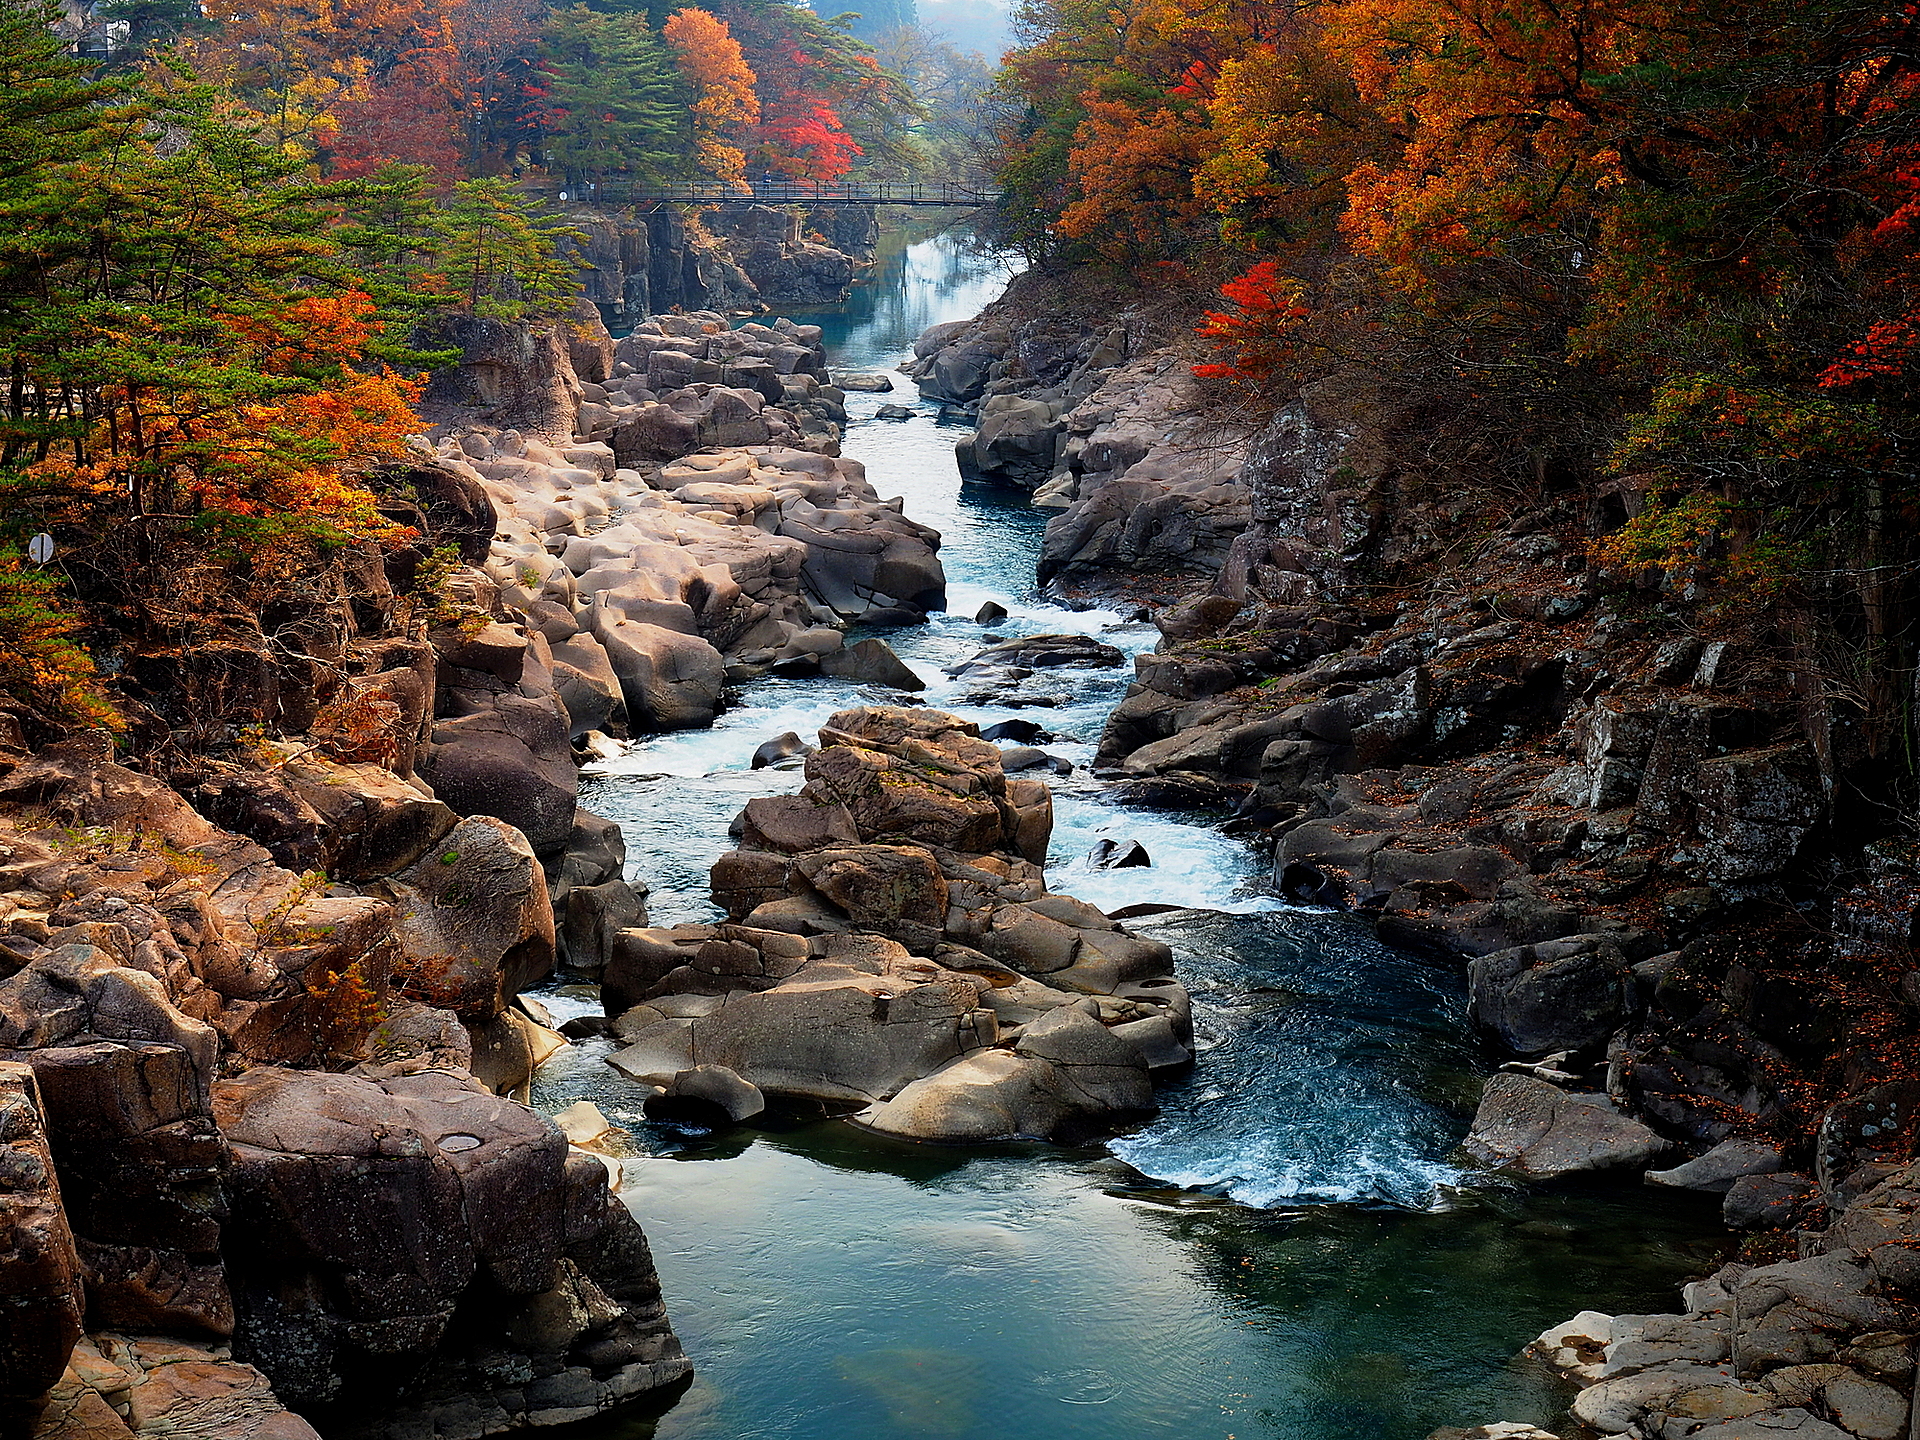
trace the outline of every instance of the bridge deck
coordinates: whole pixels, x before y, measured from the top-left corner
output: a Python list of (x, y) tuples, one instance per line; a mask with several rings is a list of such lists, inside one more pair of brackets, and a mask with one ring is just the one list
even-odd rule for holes
[(758, 183), (743, 191), (714, 185), (642, 186), (614, 182), (563, 188), (562, 197), (579, 201), (623, 204), (654, 203), (732, 205), (802, 205), (814, 207), (885, 205), (974, 209), (999, 200), (1000, 192), (950, 183), (932, 184), (856, 183), (820, 186), (780, 183)]

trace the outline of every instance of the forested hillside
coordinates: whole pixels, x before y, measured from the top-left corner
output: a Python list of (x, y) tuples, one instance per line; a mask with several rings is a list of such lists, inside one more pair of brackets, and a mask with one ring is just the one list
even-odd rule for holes
[(1920, 143), (1915, 16), (1906, 6), (1792, 1), (1691, 6), (1342, 0), (1307, 6), (1248, 0), (1137, 0), (1121, 6), (1035, 0), (1022, 11), (1027, 42), (1002, 72), (1006, 236), (1057, 266), (1108, 266), (1154, 290), (1187, 289), (1205, 309), (1196, 368), (1221, 404), (1263, 414), (1304, 393), (1362, 425), (1380, 458), (1443, 492), (1504, 497), (1510, 506), (1572, 492), (1596, 506), (1595, 567), (1689, 605), (1787, 627), (1847, 725), (1830, 781), (1860, 761), (1875, 775), (1856, 800), (1885, 801), (1883, 762), (1905, 777), (1912, 745), (1916, 416), (1912, 382), (1920, 345), (1914, 226)]

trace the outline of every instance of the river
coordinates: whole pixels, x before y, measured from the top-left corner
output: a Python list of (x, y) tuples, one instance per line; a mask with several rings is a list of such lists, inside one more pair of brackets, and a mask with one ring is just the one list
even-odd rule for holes
[[(606, 1065), (607, 1042), (579, 1043), (542, 1068), (533, 1102), (549, 1112), (587, 1097), (630, 1134), (623, 1195), (650, 1235), (672, 1319), (697, 1369), (693, 1386), (665, 1412), (629, 1412), (573, 1427), (570, 1440), (1143, 1440), (1418, 1440), (1438, 1425), (1504, 1419), (1553, 1425), (1567, 1396), (1512, 1354), (1534, 1334), (1580, 1309), (1669, 1309), (1679, 1282), (1713, 1269), (1722, 1248), (1715, 1197), (1651, 1190), (1527, 1191), (1485, 1182), (1450, 1163), (1487, 1061), (1466, 1036), (1458, 974), (1382, 946), (1353, 918), (1286, 908), (1266, 890), (1260, 857), (1197, 818), (1125, 811), (1081, 772), (1058, 781), (1050, 885), (1108, 910), (1145, 901), (1196, 907), (1136, 925), (1172, 945), (1195, 1002), (1200, 1056), (1190, 1078), (1163, 1091), (1160, 1117), (1106, 1147), (943, 1148), (886, 1140), (840, 1122), (769, 1124), (709, 1135), (646, 1122), (637, 1089)], [(1018, 497), (959, 486), (950, 448), (962, 430), (905, 394), (850, 394), (845, 453), (863, 461), (876, 488), (943, 533), (951, 613), (887, 639), (928, 683), (927, 702), (989, 722), (1007, 713), (956, 706), (942, 667), (975, 653), (985, 632), (968, 617), (988, 598), (1009, 609), (993, 635), (1079, 630), (1136, 653), (1158, 635), (1109, 611), (1065, 611), (1033, 593), (1033, 563), (1046, 517)], [(705, 877), (746, 799), (798, 788), (794, 769), (748, 769), (754, 746), (787, 729), (808, 735), (831, 711), (875, 697), (843, 682), (765, 680), (752, 686), (712, 729), (653, 738), (583, 776), (582, 804), (621, 822), (656, 925), (712, 918)], [(941, 238), (895, 247), (842, 311), (794, 316), (822, 326), (837, 370), (891, 370), (928, 325), (977, 313), (1007, 282), (993, 261)], [(1057, 671), (1065, 705), (1021, 712), (1059, 737), (1043, 748), (1083, 766), (1130, 671)], [(1084, 855), (1103, 836), (1142, 841), (1152, 868), (1094, 871)], [(561, 1018), (598, 1009), (585, 987), (558, 987), (541, 996)], [(872, 418), (886, 402), (915, 406), (905, 422)]]

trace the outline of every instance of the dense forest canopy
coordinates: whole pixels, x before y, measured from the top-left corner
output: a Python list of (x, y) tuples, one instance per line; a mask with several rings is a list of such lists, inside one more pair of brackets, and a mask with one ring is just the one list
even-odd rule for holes
[(1677, 7), (1637, 0), (1320, 0), (1026, 0), (1000, 86), (1004, 237), (1033, 254), (1213, 293), (1199, 373), (1220, 388), (1273, 405), (1306, 392), (1360, 412), (1396, 462), (1441, 486), (1571, 484), (1629, 512), (1595, 555), (1625, 575), (1663, 575), (1673, 596), (1794, 613), (1830, 689), (1864, 716), (1867, 743), (1883, 757), (1899, 751), (1912, 689), (1916, 415), (1913, 384), (1920, 346), (1914, 227), (1920, 170), (1920, 14), (1910, 5), (1834, 0), (1719, 0)]
[(947, 177), (985, 159), (1004, 188), (997, 234), (1048, 265), (1102, 268), (1205, 308), (1198, 369), (1222, 403), (1270, 407), (1309, 390), (1366, 411), (1383, 446), (1439, 483), (1579, 483), (1624, 512), (1597, 556), (1626, 574), (1660, 573), (1685, 594), (1797, 606), (1819, 617), (1823, 672), (1865, 710), (1874, 747), (1892, 753), (1909, 707), (1916, 297), (1915, 12), (1851, 0), (1769, 0), (1690, 7), (1447, 0), (1024, 0), (1003, 67), (912, 23), (940, 8), (901, 3), (834, 16), (779, 0), (589, 0), (107, 0), (93, 11), (0, 0), (8, 30), (1, 314), (11, 383), (4, 446), (7, 569), (47, 665), (85, 670), (16, 554), (25, 535), (95, 507), (231, 532), (244, 520), (315, 532), (371, 523), (347, 476), (401, 444), (410, 391), (432, 358), (407, 349), (414, 320), (447, 307), (506, 318), (554, 310), (571, 290), (533, 196), (583, 182)]

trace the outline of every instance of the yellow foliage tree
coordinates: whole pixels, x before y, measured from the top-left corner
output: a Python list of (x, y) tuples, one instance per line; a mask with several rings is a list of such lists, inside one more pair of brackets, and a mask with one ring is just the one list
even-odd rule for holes
[(677, 66), (698, 96), (691, 108), (694, 132), (694, 163), (700, 171), (728, 185), (745, 189), (745, 154), (733, 140), (761, 119), (755, 76), (727, 25), (704, 9), (682, 9), (669, 18), (660, 32), (674, 51)]

